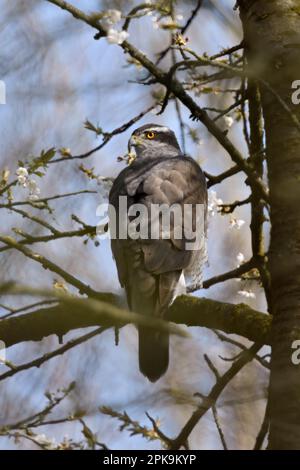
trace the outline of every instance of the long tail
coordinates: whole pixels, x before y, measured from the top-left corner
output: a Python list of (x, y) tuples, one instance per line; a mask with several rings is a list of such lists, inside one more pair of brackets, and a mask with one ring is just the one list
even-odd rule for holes
[[(148, 316), (159, 318), (163, 318), (167, 309), (172, 302), (178, 283), (181, 273), (179, 270), (174, 272), (164, 273), (155, 279), (148, 272), (144, 277), (144, 284), (132, 283), (131, 294), (131, 306), (133, 311)], [(152, 330), (139, 325), (138, 329), (139, 339), (139, 367), (141, 372), (152, 382), (157, 381), (167, 370), (169, 362), (169, 334), (166, 332)], [(147, 292), (147, 296), (143, 293)], [(141, 289), (142, 284), (143, 290)]]
[(167, 370), (169, 362), (169, 333), (153, 331), (144, 327), (138, 327), (139, 339), (139, 367), (141, 372), (152, 382), (157, 381)]

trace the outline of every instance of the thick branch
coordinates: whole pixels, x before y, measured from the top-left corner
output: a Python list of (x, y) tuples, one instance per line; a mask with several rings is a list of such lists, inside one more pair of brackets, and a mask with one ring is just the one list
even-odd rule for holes
[[(260, 341), (269, 344), (269, 331), (271, 323), (271, 316), (256, 311), (244, 304), (232, 304), (184, 295), (176, 299), (169, 311), (167, 319), (175, 323), (221, 330), (227, 333), (234, 333), (245, 337), (253, 341)], [(103, 315), (103, 311), (93, 312), (87, 307), (91, 299), (79, 299), (77, 308), (75, 298), (73, 304), (36, 310), (30, 313), (0, 321), (0, 339), (5, 342), (7, 347), (25, 341), (39, 341), (43, 338), (52, 334), (60, 336), (74, 329), (95, 326), (111, 327), (116, 325), (117, 321), (108, 316)], [(103, 293), (103, 300), (107, 301), (110, 296), (110, 302), (117, 304), (119, 300), (111, 294)], [(122, 324), (126, 324), (126, 320)]]

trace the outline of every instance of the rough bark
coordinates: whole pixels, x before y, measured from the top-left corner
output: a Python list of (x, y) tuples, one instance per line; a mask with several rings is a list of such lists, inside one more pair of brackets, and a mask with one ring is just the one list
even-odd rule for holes
[(271, 333), (272, 353), (269, 402), (270, 420), (269, 449), (300, 449), (300, 366), (294, 365), (291, 360), (291, 344), (300, 325), (300, 169), (300, 134), (293, 122), (293, 116), (285, 108), (283, 101), (289, 106), (296, 117), (300, 119), (300, 106), (293, 105), (291, 100), (292, 90), (292, 82), (300, 78), (300, 7), (299, 0), (241, 0), (238, 2), (244, 31), (246, 51), (251, 58), (251, 71), (261, 78), (260, 84), (266, 133), (267, 163), (270, 192), (271, 220), (271, 239), (269, 255), (269, 267), (271, 282), (270, 300), (272, 313), (274, 318)]

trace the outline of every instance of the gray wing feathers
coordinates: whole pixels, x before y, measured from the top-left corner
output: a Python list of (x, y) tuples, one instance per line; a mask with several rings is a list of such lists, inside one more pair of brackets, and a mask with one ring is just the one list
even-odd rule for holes
[[(129, 306), (133, 311), (146, 315), (152, 315), (162, 317), (175, 298), (179, 284), (179, 280), (183, 272), (195, 282), (201, 277), (202, 268), (206, 258), (206, 251), (204, 246), (197, 251), (189, 251), (185, 249), (184, 240), (177, 240), (171, 229), (171, 239), (123, 240), (112, 240), (112, 250), (116, 261), (120, 283), (126, 290)], [(120, 173), (113, 186), (110, 195), (110, 202), (117, 208), (119, 195), (123, 194), (129, 196), (129, 205), (136, 202), (143, 203), (149, 208), (154, 204), (204, 204), (206, 212), (207, 202), (207, 194), (205, 178), (199, 166), (191, 159), (187, 157), (166, 158), (151, 162), (135, 162)], [(139, 327), (139, 355), (140, 369), (151, 381), (155, 381), (164, 373), (168, 366), (168, 349), (169, 339), (167, 334)]]

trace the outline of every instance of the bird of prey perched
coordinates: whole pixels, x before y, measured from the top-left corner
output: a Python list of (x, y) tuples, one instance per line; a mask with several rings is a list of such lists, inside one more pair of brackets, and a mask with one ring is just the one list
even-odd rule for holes
[[(156, 204), (164, 204), (170, 207), (175, 204), (181, 208), (187, 206), (192, 207), (191, 227), (183, 227), (181, 239), (176, 236), (175, 218), (170, 217), (170, 225), (169, 238), (162, 234), (161, 226), (162, 221), (160, 216), (158, 222), (161, 236), (157, 238), (117, 237), (111, 240), (112, 251), (116, 262), (120, 284), (126, 291), (129, 308), (136, 313), (162, 318), (178, 293), (184, 293), (185, 280), (200, 285), (202, 276), (202, 269), (206, 259), (206, 234), (207, 192), (205, 176), (197, 163), (190, 157), (183, 155), (173, 131), (166, 127), (154, 124), (147, 124), (134, 131), (128, 144), (129, 156), (135, 148), (135, 156), (132, 163), (123, 170), (115, 180), (110, 192), (109, 201), (116, 211), (117, 215), (122, 215), (132, 221), (132, 217), (127, 213), (134, 204), (142, 204), (149, 209)], [(167, 370), (169, 359), (169, 337), (168, 333), (139, 326), (139, 370), (152, 382), (158, 380)], [(203, 210), (204, 242), (199, 244), (196, 249), (187, 249), (185, 229), (195, 230), (196, 218), (194, 209), (198, 204)], [(126, 214), (120, 214), (120, 196), (126, 196), (128, 209)], [(187, 223), (182, 217), (181, 224)]]

